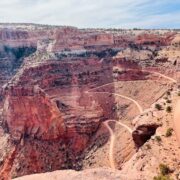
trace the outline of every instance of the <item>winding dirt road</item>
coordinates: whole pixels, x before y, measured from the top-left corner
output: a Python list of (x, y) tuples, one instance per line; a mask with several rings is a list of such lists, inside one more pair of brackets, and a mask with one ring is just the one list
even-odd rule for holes
[(103, 94), (108, 94), (120, 97), (128, 100), (133, 102), (137, 107), (138, 108), (140, 113), (144, 112), (143, 111), (143, 109), (137, 101), (132, 98), (130, 98), (130, 97), (115, 93), (105, 92), (87, 92), (90, 93)]
[[(104, 124), (107, 128), (109, 130), (110, 136), (110, 143), (109, 156), (110, 166), (112, 169), (116, 169), (116, 167), (114, 157), (114, 149), (115, 139), (115, 135), (113, 131), (109, 125), (109, 122), (113, 122), (117, 123), (121, 126), (125, 128), (132, 134), (133, 130), (126, 125), (116, 120), (108, 120), (104, 122)], [(94, 90), (100, 89), (100, 88), (116, 83), (115, 82), (109, 83), (90, 89), (91, 90), (84, 92), (86, 93), (90, 93), (103, 94), (101, 93), (114, 95), (126, 99), (133, 102), (137, 107), (141, 115), (142, 112), (143, 114), (143, 109), (137, 101), (130, 97), (115, 93), (105, 92), (91, 92)], [(147, 72), (158, 75), (159, 76), (169, 80), (170, 81), (174, 83), (176, 83), (178, 82), (174, 79), (158, 72), (151, 71), (147, 70), (140, 70), (143, 72)], [(176, 114), (177, 114), (175, 120), (175, 124), (179, 126), (176, 127), (179, 127), (176, 131), (177, 134), (180, 141), (180, 122), (179, 123), (180, 114), (179, 110), (178, 110)], [(180, 109), (180, 100), (178, 106), (177, 104), (177, 109), (178, 109)], [(131, 70), (130, 68), (129, 70)]]
[[(155, 74), (168, 80), (174, 83), (178, 83), (176, 82), (178, 81), (170, 77), (165, 75), (158, 72), (147, 70), (141, 70), (143, 72), (147, 72), (153, 74)], [(106, 86), (111, 85), (117, 82), (112, 82), (110, 83), (109, 83), (96, 87), (89, 90), (88, 92), (99, 89)], [(129, 69), (127, 69), (127, 71), (130, 70), (138, 71), (140, 70)]]
[(112, 169), (116, 169), (114, 157), (114, 149), (115, 139), (115, 135), (113, 131), (109, 125), (109, 122), (114, 122), (125, 128), (132, 134), (132, 132), (133, 132), (131, 128), (130, 128), (126, 125), (122, 123), (117, 121), (118, 120), (107, 120), (109, 121), (105, 121), (104, 124), (107, 128), (109, 130), (110, 136), (110, 141), (109, 154), (109, 158), (110, 166)]
[(178, 81), (170, 77), (165, 75), (158, 72), (146, 70), (140, 70), (143, 72), (148, 72), (154, 74), (155, 74), (169, 80), (170, 81), (174, 83), (178, 83), (176, 82)]
[[(113, 131), (109, 125), (109, 122), (114, 122), (121, 126), (125, 128), (132, 134), (133, 130), (129, 127), (123, 123), (120, 122), (116, 120), (108, 120), (104, 122), (105, 125), (109, 131), (110, 135), (110, 141), (109, 158), (110, 166), (112, 169), (116, 169), (114, 157), (114, 148), (115, 140), (115, 136)], [(119, 97), (124, 98), (128, 100), (133, 102), (137, 107), (140, 113), (144, 112), (143, 111), (143, 109), (137, 101), (129, 97), (119, 94), (115, 93), (103, 92), (92, 92), (86, 91), (86, 93), (92, 93), (105, 94), (109, 94), (114, 95)]]

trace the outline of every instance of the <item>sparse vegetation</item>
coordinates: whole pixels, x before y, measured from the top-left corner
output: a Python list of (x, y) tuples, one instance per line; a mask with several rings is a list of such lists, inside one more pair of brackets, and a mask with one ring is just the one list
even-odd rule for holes
[(180, 96), (180, 92), (178, 92), (178, 96)]
[(162, 140), (160, 136), (155, 136), (155, 138), (157, 142), (161, 142)]
[(170, 173), (170, 169), (167, 165), (163, 164), (161, 164), (159, 165), (160, 173), (163, 175), (168, 175)]
[(172, 128), (168, 128), (165, 135), (166, 137), (170, 137), (172, 135), (173, 129)]
[(146, 144), (146, 147), (148, 150), (151, 149), (151, 148), (150, 144)]
[(168, 166), (164, 164), (160, 164), (159, 166), (160, 174), (159, 175), (154, 177), (153, 179), (156, 180), (172, 180), (168, 175), (171, 171), (169, 167)]
[(168, 99), (166, 102), (167, 103), (171, 103), (172, 101)]
[(170, 113), (172, 111), (172, 107), (168, 106), (166, 109), (166, 112)]
[(155, 180), (174, 180), (169, 177), (170, 176), (159, 175), (157, 176), (156, 176), (152, 179)]
[(158, 110), (162, 110), (162, 106), (159, 104), (155, 104), (155, 108)]

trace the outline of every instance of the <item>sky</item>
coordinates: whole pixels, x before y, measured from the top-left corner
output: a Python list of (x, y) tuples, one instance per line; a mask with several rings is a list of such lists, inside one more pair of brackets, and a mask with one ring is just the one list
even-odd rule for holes
[(66, 25), (75, 26), (81, 28), (180, 28), (180, 0), (0, 0), (0, 23), (35, 23), (39, 24), (62, 25)]

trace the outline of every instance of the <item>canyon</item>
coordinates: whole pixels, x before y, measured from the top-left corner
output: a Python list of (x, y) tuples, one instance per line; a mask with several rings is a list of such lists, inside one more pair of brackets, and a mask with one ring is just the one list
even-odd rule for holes
[[(180, 161), (179, 122), (180, 78), (180, 32), (176, 30), (146, 30), (136, 29), (132, 30), (114, 29), (80, 29), (73, 27), (40, 25), (32, 24), (0, 24), (0, 135), (0, 179), (5, 180), (14, 179), (21, 180), (42, 178), (43, 179), (101, 179), (148, 180), (161, 176), (176, 179), (180, 179)], [(162, 175), (159, 168), (161, 164), (167, 165), (170, 170), (168, 174)]]

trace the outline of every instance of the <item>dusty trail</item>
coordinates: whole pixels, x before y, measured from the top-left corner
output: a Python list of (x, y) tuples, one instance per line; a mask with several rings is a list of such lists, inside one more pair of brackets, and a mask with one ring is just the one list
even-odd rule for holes
[(88, 91), (87, 93), (103, 94), (108, 94), (117, 96), (128, 100), (133, 102), (137, 107), (138, 108), (140, 113), (142, 113), (143, 112), (143, 108), (141, 106), (137, 101), (132, 98), (130, 98), (130, 97), (115, 93), (105, 92), (90, 92)]
[[(114, 157), (114, 152), (115, 136), (113, 130), (111, 128), (108, 123), (110, 122), (114, 122), (121, 126), (125, 128), (132, 134), (132, 132), (133, 132), (131, 128), (130, 128), (126, 125), (116, 120), (108, 120), (104, 122), (105, 125), (109, 131), (110, 135), (110, 139), (109, 156), (110, 166), (112, 169), (116, 169)], [(109, 94), (114, 95), (119, 97), (124, 98), (128, 100), (133, 102), (137, 107), (140, 113), (144, 112), (143, 111), (143, 109), (137, 101), (129, 97), (119, 94), (115, 93), (103, 92), (91, 92), (87, 91), (84, 93), (88, 93), (105, 94)], [(105, 86), (104, 84), (103, 86)], [(95, 87), (94, 89), (96, 89)], [(93, 90), (92, 88), (91, 90)]]
[[(170, 81), (174, 83), (177, 83), (177, 79), (176, 81), (175, 79), (165, 75), (161, 73), (155, 71), (145, 70), (141, 70), (139, 71), (145, 72), (152, 73), (150, 74), (155, 74), (159, 76), (169, 80)], [(89, 90), (88, 92), (99, 89), (103, 87), (105, 87), (109, 85), (111, 85), (117, 82), (112, 82), (110, 83), (109, 83), (96, 87)], [(132, 70), (137, 71), (139, 70), (132, 69), (128, 69), (126, 70)]]
[[(126, 125), (116, 120), (109, 120), (104, 122), (105, 125), (109, 131), (110, 135), (110, 143), (109, 156), (110, 166), (112, 169), (116, 169), (114, 157), (114, 153), (112, 152), (114, 152), (115, 136), (113, 131), (109, 125), (108, 123), (110, 122), (114, 122), (121, 126), (125, 128), (132, 134), (132, 132), (133, 132), (131, 128), (130, 128)], [(128, 100), (133, 102), (137, 107), (140, 113), (144, 112), (143, 111), (143, 109), (137, 101), (131, 98), (120, 94), (105, 92), (87, 92), (85, 93), (89, 93), (108, 94), (114, 95), (119, 97), (124, 98)]]
[(113, 156), (114, 152), (113, 154), (114, 148), (115, 136), (113, 131), (110, 127), (108, 123), (108, 121), (104, 122), (104, 123), (106, 127), (109, 131), (110, 135), (110, 140), (109, 155), (109, 160), (110, 166), (112, 169), (116, 169), (114, 158), (114, 154)]
[(113, 131), (109, 125), (109, 122), (114, 122), (125, 128), (132, 134), (132, 132), (133, 132), (131, 128), (130, 128), (126, 125), (122, 123), (117, 121), (118, 120), (107, 120), (109, 121), (105, 121), (104, 123), (108, 130), (109, 130), (110, 136), (110, 141), (109, 154), (109, 158), (110, 166), (112, 169), (116, 169), (114, 157), (114, 149), (115, 139), (115, 135)]
[(177, 83), (177, 79), (176, 81), (175, 79), (165, 75), (158, 72), (146, 70), (140, 70), (143, 72), (147, 72), (158, 75), (164, 78), (169, 80), (170, 81), (174, 83)]

